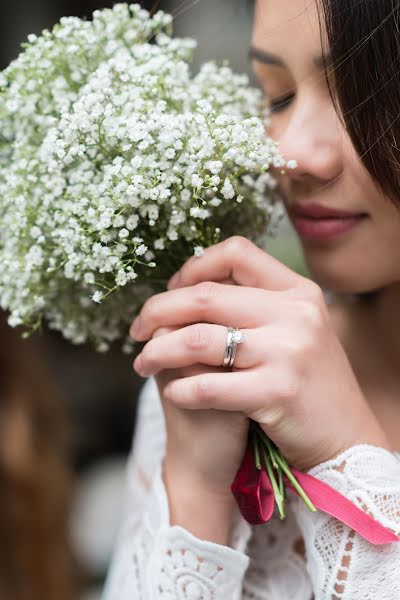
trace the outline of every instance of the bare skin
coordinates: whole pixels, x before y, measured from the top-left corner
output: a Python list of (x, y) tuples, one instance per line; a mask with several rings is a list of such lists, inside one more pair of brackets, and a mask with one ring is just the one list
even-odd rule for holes
[(384, 350), (383, 335), (377, 326), (376, 318), (373, 318), (374, 306), (370, 306), (362, 301), (352, 303), (342, 298), (338, 298), (328, 308), (335, 329), (348, 357), (361, 388), (370, 406), (385, 432), (393, 450), (400, 452), (400, 437), (398, 432), (400, 425), (400, 381), (399, 372), (387, 360)]

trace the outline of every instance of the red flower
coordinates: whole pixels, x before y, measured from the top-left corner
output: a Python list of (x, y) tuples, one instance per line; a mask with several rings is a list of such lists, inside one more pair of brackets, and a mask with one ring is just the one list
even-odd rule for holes
[(247, 446), (245, 454), (241, 465), (231, 486), (231, 491), (235, 497), (241, 513), (244, 518), (252, 525), (266, 523), (271, 517), (274, 509), (274, 495), (271, 483), (267, 473), (264, 469), (258, 469), (255, 464), (253, 452), (253, 447), (251, 439)]

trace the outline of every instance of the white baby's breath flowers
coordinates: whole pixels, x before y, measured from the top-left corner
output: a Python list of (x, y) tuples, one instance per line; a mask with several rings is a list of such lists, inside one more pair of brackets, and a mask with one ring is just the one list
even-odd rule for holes
[(43, 319), (74, 343), (94, 342), (98, 350), (105, 351), (113, 341), (125, 338), (131, 318), (150, 295), (165, 290), (167, 280), (192, 253), (200, 257), (204, 248), (236, 233), (248, 237), (262, 248), (278, 222), (278, 200), (273, 191), (275, 181), (267, 169), (286, 165), (275, 143), (265, 136), (259, 91), (250, 87), (246, 76), (234, 74), (228, 66), (209, 62), (192, 78), (189, 64), (195, 44), (194, 40), (172, 38), (172, 17), (160, 11), (152, 16), (138, 5), (116, 4), (113, 8), (94, 12), (92, 21), (69, 17), (41, 36), (30, 35), (24, 51), (1, 75), (0, 106), (1, 134), (0, 157), (0, 292), (1, 306), (10, 312), (9, 324), (39, 327)]
[(204, 250), (202, 246), (196, 246), (194, 249), (194, 255), (198, 257), (200, 257), (204, 255)]

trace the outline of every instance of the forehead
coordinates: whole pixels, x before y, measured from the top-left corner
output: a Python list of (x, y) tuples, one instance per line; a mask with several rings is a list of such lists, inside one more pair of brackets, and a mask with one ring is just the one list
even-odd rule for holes
[(321, 47), (319, 22), (316, 0), (256, 0), (253, 25), (252, 44), (257, 47), (264, 48), (288, 57), (298, 55), (299, 51), (315, 54)]

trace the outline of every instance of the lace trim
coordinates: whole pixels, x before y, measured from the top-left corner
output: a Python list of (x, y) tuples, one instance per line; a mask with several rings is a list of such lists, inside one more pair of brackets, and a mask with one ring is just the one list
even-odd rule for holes
[[(400, 563), (400, 544), (396, 543), (379, 546), (374, 546), (356, 534), (352, 529), (325, 513), (310, 513), (300, 500), (296, 499), (294, 510), (305, 541), (307, 556), (307, 567), (313, 582), (314, 591), (318, 600), (390, 600), (400, 597), (400, 580), (398, 576), (398, 567)], [(309, 474), (330, 485), (395, 533), (400, 534), (400, 456), (385, 449), (365, 444), (360, 444), (347, 450), (334, 459), (324, 462), (310, 470)]]
[(243, 588), (243, 600), (311, 600), (313, 596), (311, 581), (307, 572), (302, 547), (302, 539), (291, 506), (289, 497), (286, 509), (286, 519), (280, 520), (276, 512), (270, 521), (264, 525), (253, 526), (253, 534), (249, 542), (248, 551), (250, 562), (245, 578)]

